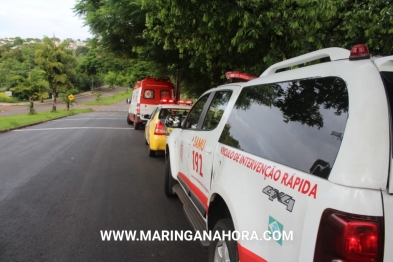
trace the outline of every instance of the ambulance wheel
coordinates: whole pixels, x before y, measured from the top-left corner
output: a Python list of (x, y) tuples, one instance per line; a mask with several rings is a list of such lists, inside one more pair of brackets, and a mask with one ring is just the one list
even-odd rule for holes
[(148, 147), (148, 153), (150, 157), (155, 157), (156, 155), (156, 151), (155, 150), (151, 150), (150, 145)]
[(137, 130), (139, 129), (140, 123), (136, 122), (134, 122), (134, 129)]
[[(225, 239), (216, 239), (210, 242), (209, 251), (208, 261), (211, 262), (225, 261), (238, 262), (238, 258), (237, 241), (233, 240), (229, 240), (226, 236)], [(217, 230), (221, 234), (224, 230), (227, 234), (228, 231), (233, 232), (234, 228), (232, 220), (230, 218), (226, 218), (218, 221), (215, 225), (212, 234), (213, 236)]]
[(174, 194), (172, 189), (175, 184), (176, 186), (177, 181), (174, 179), (173, 179), (170, 166), (170, 160), (169, 153), (166, 157), (165, 175), (164, 182), (164, 192), (167, 197), (174, 197), (177, 195), (175, 194)]
[(132, 125), (133, 123), (129, 118), (128, 114), (127, 117), (127, 123), (128, 125)]

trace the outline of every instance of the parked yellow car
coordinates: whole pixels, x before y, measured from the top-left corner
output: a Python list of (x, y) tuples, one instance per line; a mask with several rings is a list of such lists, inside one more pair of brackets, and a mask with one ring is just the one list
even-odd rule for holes
[(150, 157), (154, 157), (157, 151), (165, 151), (166, 139), (166, 133), (167, 131), (165, 125), (165, 119), (168, 115), (172, 114), (176, 114), (186, 116), (191, 108), (191, 105), (181, 105), (167, 104), (163, 104), (154, 109), (149, 119), (146, 124), (145, 129), (144, 136), (146, 140), (146, 144), (148, 145), (148, 153)]

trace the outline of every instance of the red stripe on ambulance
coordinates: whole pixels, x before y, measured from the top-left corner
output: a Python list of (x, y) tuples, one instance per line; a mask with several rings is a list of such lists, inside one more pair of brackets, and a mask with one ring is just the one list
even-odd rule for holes
[(237, 243), (238, 251), (239, 261), (244, 262), (266, 262), (268, 261), (260, 257), (254, 253), (240, 245), (241, 244)]
[(194, 184), (186, 177), (187, 176), (180, 172), (178, 174), (181, 178), (187, 185), (190, 189), (200, 201), (203, 205), (205, 208), (205, 210), (208, 210), (208, 204), (207, 206), (208, 199), (206, 195)]

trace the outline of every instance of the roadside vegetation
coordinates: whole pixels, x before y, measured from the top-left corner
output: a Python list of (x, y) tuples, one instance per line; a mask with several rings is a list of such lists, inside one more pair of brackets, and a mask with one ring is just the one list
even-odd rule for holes
[(17, 103), (21, 102), (20, 100), (14, 97), (11, 97), (7, 96), (4, 92), (0, 92), (0, 103)]
[(109, 105), (120, 102), (121, 101), (126, 101), (127, 98), (131, 98), (130, 97), (132, 93), (127, 89), (126, 91), (122, 92), (106, 97), (102, 98), (102, 93), (97, 92), (96, 94), (95, 92), (95, 99), (92, 101), (83, 104), (88, 105)]
[(180, 83), (182, 93), (197, 97), (209, 88), (226, 82), (225, 72), (234, 70), (243, 71), (258, 76), (269, 66), (280, 61), (323, 48), (338, 47), (349, 49), (356, 44), (367, 44), (372, 55), (385, 55), (393, 53), (393, 1), (383, 0), (333, 0), (329, 1), (301, 0), (284, 1), (280, 0), (198, 1), (170, 0), (145, 0), (125, 1), (81, 0), (76, 2), (74, 10), (83, 19), (97, 40), (96, 50), (111, 52), (114, 56), (132, 61), (131, 74), (139, 79), (146, 76), (158, 77), (162, 76), (170, 78), (175, 83)]
[(271, 0), (257, 1), (253, 0), (231, 1), (222, 0), (210, 1), (157, 0), (153, 1), (143, 0), (127, 1), (77, 0), (73, 12), (84, 20), (94, 37), (88, 40), (86, 46), (78, 46), (73, 52), (68, 48), (69, 39), (46, 38), (33, 44), (24, 44), (24, 40), (16, 36), (14, 43), (0, 46), (0, 91), (14, 91), (17, 99), (27, 101), (48, 95), (65, 92), (73, 87), (81, 92), (93, 90), (104, 85), (111, 87), (119, 86), (132, 87), (138, 81), (146, 77), (169, 78), (177, 89), (181, 86), (181, 94), (196, 98), (209, 88), (226, 82), (225, 72), (235, 70), (260, 75), (267, 67), (277, 62), (323, 48), (338, 47), (349, 49), (356, 44), (367, 44), (372, 55), (393, 55), (393, 1), (385, 0), (337, 0), (325, 1), (297, 0), (285, 1)]
[(37, 123), (39, 123), (63, 117), (81, 113), (91, 112), (92, 110), (90, 107), (85, 109), (72, 109), (68, 111), (66, 110), (58, 110), (54, 112), (50, 111), (40, 112), (33, 115), (18, 115), (4, 116), (0, 116), (0, 131), (4, 131)]
[[(88, 40), (86, 46), (79, 46), (73, 51), (69, 49), (70, 39), (62, 41), (58, 38), (52, 38), (44, 37), (42, 41), (38, 41), (30, 44), (23, 44), (23, 39), (16, 37), (17, 41), (12, 44), (0, 46), (0, 102), (6, 103), (25, 102), (30, 102), (31, 112), (34, 112), (34, 104), (50, 97), (53, 102), (53, 106), (52, 110), (56, 110), (57, 98), (63, 99), (72, 90), (73, 95), (83, 92), (99, 89), (106, 85), (110, 88), (114, 88), (118, 86), (123, 86), (128, 87), (133, 86), (138, 79), (133, 76), (131, 72), (132, 64), (131, 60), (116, 57), (109, 51), (105, 51), (97, 48), (97, 42), (93, 40)], [(4, 92), (7, 91), (12, 91), (12, 97), (8, 97)], [(54, 100), (53, 94), (58, 94)], [(69, 105), (72, 106), (71, 100)]]

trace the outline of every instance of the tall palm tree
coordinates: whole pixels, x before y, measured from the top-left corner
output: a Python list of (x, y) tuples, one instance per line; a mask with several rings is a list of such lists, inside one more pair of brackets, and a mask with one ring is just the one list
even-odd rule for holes
[(73, 86), (70, 80), (75, 73), (74, 69), (76, 62), (76, 60), (72, 52), (68, 47), (69, 43), (68, 41), (64, 41), (60, 44), (54, 40), (44, 36), (43, 43), (40, 48), (35, 51), (35, 61), (38, 66), (46, 72), (46, 80), (48, 81), (50, 89), (52, 93), (53, 109), (51, 110), (56, 111), (56, 100), (58, 92), (63, 92), (73, 87)]

